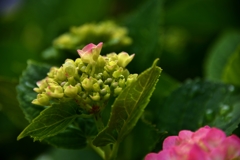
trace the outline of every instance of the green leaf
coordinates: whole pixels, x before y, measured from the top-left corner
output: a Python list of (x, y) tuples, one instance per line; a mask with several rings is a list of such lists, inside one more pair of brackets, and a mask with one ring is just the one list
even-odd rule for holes
[(50, 137), (44, 139), (44, 142), (48, 142), (47, 143), (54, 146), (55, 147), (67, 149), (80, 149), (86, 147), (87, 143), (86, 140), (87, 142), (86, 138), (80, 130), (75, 128), (67, 128), (67, 129), (54, 136)]
[(134, 70), (139, 72), (143, 70), (148, 67), (147, 65), (152, 63), (153, 60), (160, 57), (159, 47), (159, 43), (160, 27), (161, 24), (163, 19), (162, 12), (163, 11), (162, 7), (163, 1), (161, 0), (150, 0), (152, 1), (147, 1), (140, 6), (142, 7), (136, 9), (132, 14), (128, 15), (126, 19), (124, 19), (123, 23), (129, 30), (129, 36), (133, 39), (133, 43), (131, 47), (130, 49), (129, 47), (129, 52), (136, 53), (136, 55), (133, 61), (129, 64), (128, 68), (135, 67)]
[(236, 51), (235, 51), (233, 55), (232, 54), (228, 61), (225, 68), (224, 67), (222, 78), (224, 82), (232, 84), (239, 86), (240, 86), (240, 46), (239, 46)]
[(144, 119), (154, 124), (156, 123), (158, 116), (159, 110), (161, 110), (161, 107), (155, 107), (158, 106), (162, 106), (164, 103), (167, 97), (176, 89), (180, 87), (180, 82), (179, 82), (168, 75), (166, 73), (162, 72), (158, 82), (156, 85), (155, 90), (152, 95), (151, 97), (151, 101), (149, 102), (148, 106), (143, 114)]
[(144, 110), (148, 103), (152, 93), (153, 92), (159, 76), (161, 72), (161, 68), (157, 67), (156, 64), (158, 60), (155, 60), (151, 68), (146, 70), (140, 74), (136, 82), (131, 84), (130, 86), (124, 89), (121, 93), (116, 99), (113, 104), (110, 118), (107, 127), (100, 132), (93, 141), (93, 144), (97, 146), (103, 146), (112, 143), (116, 142), (120, 143), (131, 131), (134, 127), (144, 111)]
[(166, 101), (164, 105), (159, 112), (158, 118), (159, 117), (157, 126), (160, 130), (169, 132), (169, 134), (177, 134), (180, 130), (184, 129), (195, 130), (201, 127), (206, 125), (213, 126), (223, 129), (228, 135), (237, 127), (240, 122), (240, 90), (232, 85), (228, 85), (219, 83), (196, 81), (190, 81), (185, 84), (171, 94)]
[(231, 55), (233, 54), (237, 47), (240, 43), (240, 32), (236, 31), (229, 31), (225, 33), (224, 33), (212, 48), (210, 52), (206, 62), (205, 67), (205, 75), (207, 79), (217, 81), (219, 82), (222, 81), (222, 75), (225, 67)]
[(0, 77), (0, 106), (2, 113), (6, 114), (11, 121), (17, 126), (20, 128), (24, 128), (28, 123), (23, 114), (20, 108), (19, 109), (19, 104), (17, 100), (17, 96), (16, 91), (17, 80), (13, 79), (6, 78), (4, 77)]
[(37, 116), (38, 116), (40, 112), (44, 109), (42, 106), (38, 106), (31, 103), (33, 99), (37, 98), (37, 94), (34, 90), (33, 92), (33, 88), (37, 87), (36, 82), (46, 77), (48, 70), (49, 72), (50, 66), (38, 63), (31, 61), (27, 61), (28, 65), (26, 69), (23, 73), (18, 86), (17, 87), (18, 100), (21, 108), (22, 109), (24, 114), (25, 114), (26, 119), (30, 122)]
[(23, 138), (27, 136), (31, 136), (32, 137), (36, 140), (40, 140), (40, 141), (48, 137), (54, 136), (62, 131), (78, 117), (79, 115), (78, 116), (79, 109), (77, 105), (67, 102), (59, 104), (55, 104), (52, 106), (47, 108), (40, 113), (40, 115), (35, 118), (22, 132), (17, 138), (18, 140)]
[(129, 159), (134, 160), (138, 160), (143, 159), (143, 158), (146, 154), (151, 152), (155, 147), (155, 146), (163, 137), (163, 132), (160, 132), (157, 130), (155, 125), (152, 125), (143, 121), (142, 122), (142, 117), (138, 122), (137, 124), (132, 131), (124, 140), (121, 144), (119, 148), (118, 157), (119, 160)]

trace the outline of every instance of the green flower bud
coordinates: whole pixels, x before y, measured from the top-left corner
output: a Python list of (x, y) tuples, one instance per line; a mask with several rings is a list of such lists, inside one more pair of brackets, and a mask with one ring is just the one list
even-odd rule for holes
[(104, 70), (103, 73), (103, 79), (106, 79), (110, 77), (110, 76), (107, 71)]
[(100, 91), (100, 87), (98, 83), (94, 83), (92, 87), (94, 89), (92, 90), (96, 92)]
[(136, 54), (132, 54), (130, 57), (129, 54), (125, 52), (122, 52), (118, 54), (118, 65), (124, 68), (131, 62), (135, 55)]
[(80, 69), (83, 65), (84, 67), (84, 64), (82, 60), (80, 59), (82, 58), (77, 58), (75, 61), (75, 66), (79, 68)]
[(74, 61), (72, 60), (67, 59), (65, 62), (65, 64), (63, 64), (63, 68), (67, 77), (71, 77), (75, 75), (77, 72)]
[(94, 92), (92, 96), (90, 94), (91, 99), (95, 101), (99, 101), (100, 100), (100, 96), (98, 92)]
[(89, 104), (93, 103), (92, 102), (92, 99), (88, 97), (87, 96), (84, 100), (84, 103)]
[(122, 90), (123, 89), (117, 86), (114, 90), (114, 96), (116, 96), (120, 94)]
[(111, 82), (111, 87), (116, 88), (118, 86), (118, 82), (113, 82), (112, 84)]
[(48, 72), (47, 74), (49, 78), (54, 78), (55, 74), (56, 75), (58, 68), (56, 67), (51, 67), (49, 74)]
[(67, 86), (64, 90), (64, 94), (69, 97), (73, 97), (77, 96), (78, 90), (79, 92), (79, 87), (78, 86), (74, 86), (71, 85)]
[(69, 77), (68, 79), (68, 83), (72, 85), (78, 84), (77, 83), (77, 82), (74, 77)]
[(100, 79), (102, 79), (103, 74), (101, 73), (97, 73), (99, 74), (95, 74), (94, 77), (99, 80)]
[(81, 72), (86, 73), (86, 66), (82, 66), (80, 69)]
[(50, 98), (45, 94), (38, 94), (37, 97), (37, 99), (35, 99), (31, 102), (34, 104), (44, 106), (48, 105), (49, 103)]
[(88, 75), (86, 73), (82, 73), (82, 74), (79, 80), (80, 80), (81, 83), (85, 78), (88, 78)]
[(50, 85), (47, 89), (46, 87), (46, 91), (47, 95), (53, 98), (62, 98), (64, 95), (63, 90), (61, 86), (53, 85), (51, 87)]
[(49, 83), (58, 84), (53, 78), (46, 78), (46, 81), (49, 85)]
[(64, 67), (60, 67), (57, 72), (56, 75), (56, 77), (55, 77), (57, 81), (65, 81), (67, 77), (66, 78), (65, 72), (63, 68)]
[(119, 79), (118, 83), (119, 87), (124, 88), (125, 86), (125, 79)]
[(110, 93), (106, 93), (108, 94), (104, 95), (103, 100), (108, 100), (110, 97)]
[(108, 92), (106, 93), (110, 93), (111, 91), (109, 86), (108, 85), (104, 85), (103, 88), (104, 89)]
[(113, 72), (112, 76), (115, 78), (119, 78), (122, 74), (123, 69), (121, 68), (119, 68), (119, 69)]
[(110, 84), (112, 82), (112, 78), (108, 78), (103, 82), (106, 84)]
[(81, 83), (83, 88), (87, 91), (91, 91), (92, 89), (93, 81), (92, 83), (92, 78), (85, 78)]
[(107, 92), (107, 90), (106, 89), (102, 89), (100, 92), (101, 95), (105, 95)]
[(106, 64), (106, 62), (104, 58), (102, 57), (104, 56), (99, 56), (98, 59), (97, 64), (99, 68), (103, 68)]
[(111, 61), (103, 68), (108, 72), (112, 72), (118, 69), (117, 60), (115, 61)]
[(133, 82), (137, 80), (137, 78), (138, 74), (132, 74), (128, 76), (127, 80), (126, 85), (129, 85)]
[(33, 90), (38, 93), (39, 93), (43, 92), (48, 85), (47, 80), (46, 82), (46, 78), (42, 80), (37, 82), (36, 85), (37, 83), (38, 88), (34, 88)]
[(110, 61), (114, 61), (118, 60), (118, 55), (116, 53), (112, 52), (112, 53), (107, 54), (107, 58), (108, 57)]
[(102, 79), (100, 79), (96, 82), (100, 85), (98, 86), (102, 86), (103, 84), (103, 83)]
[(126, 69), (124, 69), (122, 73), (122, 74), (125, 78), (126, 80), (127, 78), (130, 74), (128, 70)]

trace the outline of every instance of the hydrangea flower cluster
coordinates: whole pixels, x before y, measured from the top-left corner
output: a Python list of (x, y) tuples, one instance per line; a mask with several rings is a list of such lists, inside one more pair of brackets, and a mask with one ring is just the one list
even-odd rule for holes
[(132, 43), (131, 37), (127, 36), (128, 32), (126, 28), (118, 26), (114, 22), (110, 21), (104, 21), (104, 22), (97, 24), (93, 23), (85, 24), (81, 26), (77, 27), (72, 27), (70, 28), (70, 32), (65, 33), (54, 40), (53, 45), (55, 47), (59, 49), (74, 49), (78, 47), (80, 45), (89, 43), (89, 40), (99, 41), (100, 40), (106, 42), (104, 43), (110, 45), (123, 46), (127, 46)]
[(68, 58), (65, 62), (60, 68), (56, 67), (52, 67), (46, 78), (38, 82), (37, 83), (38, 88), (34, 88), (34, 91), (38, 93), (37, 98), (32, 101), (32, 103), (38, 105), (47, 106), (51, 104), (51, 102), (57, 101), (61, 101), (74, 100), (78, 103), (80, 107), (92, 113), (94, 106), (105, 106), (102, 104), (105, 104), (111, 96), (115, 96), (119, 95), (123, 88), (124, 88), (137, 79), (138, 74), (130, 74), (128, 70), (125, 67), (133, 60), (134, 54), (130, 55), (125, 52), (122, 52), (118, 54), (114, 53), (107, 54), (106, 56), (101, 56), (100, 54), (103, 43), (102, 42), (97, 45), (91, 44), (86, 45), (82, 50), (78, 50), (78, 54), (79, 54), (81, 58), (78, 58), (74, 61)]
[(149, 153), (145, 158), (145, 160), (240, 160), (240, 140), (237, 136), (233, 135), (227, 137), (223, 131), (219, 129), (215, 128), (210, 128), (209, 125), (201, 128), (195, 132), (192, 132), (187, 130), (183, 130), (179, 132), (178, 136), (170, 136), (165, 139), (163, 143), (163, 150), (158, 153)]

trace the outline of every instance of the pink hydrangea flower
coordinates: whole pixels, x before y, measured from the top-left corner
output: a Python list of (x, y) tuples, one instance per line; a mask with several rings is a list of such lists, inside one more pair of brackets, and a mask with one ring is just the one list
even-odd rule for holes
[(195, 132), (192, 132), (187, 130), (183, 130), (179, 132), (178, 136), (170, 136), (165, 139), (163, 143), (163, 150), (158, 153), (150, 153), (146, 155), (145, 160), (240, 160), (240, 138), (234, 135), (229, 136), (227, 137), (223, 131), (217, 128), (213, 128), (206, 126), (199, 129)]
[(87, 45), (81, 50), (77, 50), (77, 51), (81, 58), (83, 62), (87, 63), (91, 63), (97, 61), (98, 58), (100, 54), (102, 47), (103, 43), (101, 42), (97, 45), (96, 45), (92, 43), (91, 43)]

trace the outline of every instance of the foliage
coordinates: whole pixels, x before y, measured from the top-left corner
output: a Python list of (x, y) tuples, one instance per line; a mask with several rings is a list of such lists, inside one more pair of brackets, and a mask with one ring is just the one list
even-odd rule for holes
[[(21, 157), (25, 159), (32, 159), (40, 154), (46, 154), (52, 158), (54, 153), (67, 153), (62, 150), (45, 151), (46, 144), (59, 148), (78, 150), (78, 154), (69, 151), (72, 157), (76, 154), (78, 159), (82, 156), (91, 158), (93, 154), (90, 148), (98, 153), (99, 157), (107, 159), (143, 159), (147, 153), (160, 150), (165, 136), (177, 134), (181, 129), (194, 131), (205, 125), (222, 129), (228, 135), (234, 133), (240, 136), (239, 128), (240, 122), (240, 75), (239, 71), (240, 57), (240, 42), (238, 2), (234, 0), (208, 1), (198, 0), (194, 1), (188, 0), (183, 1), (179, 0), (169, 1), (156, 0), (146, 1), (126, 1), (92, 0), (84, 2), (71, 0), (64, 2), (59, 0), (45, 1), (46, 0), (32, 1), (25, 0), (23, 4), (19, 2), (9, 3), (0, 8), (0, 28), (1, 32), (0, 49), (2, 56), (0, 63), (1, 68), (0, 73), (0, 109), (1, 124), (0, 141), (2, 142), (0, 159), (12, 160)], [(127, 67), (130, 73), (139, 73), (137, 81), (126, 87), (116, 99), (111, 98), (100, 115), (87, 114), (73, 102), (67, 101), (60, 101), (47, 106), (39, 106), (31, 103), (38, 95), (33, 89), (37, 87), (36, 83), (46, 77), (49, 70), (53, 65), (57, 67), (61, 66), (66, 58), (78, 59), (76, 50), (80, 49), (88, 43), (98, 43), (104, 41), (103, 53), (126, 51), (131, 54), (135, 53), (134, 59)], [(55, 42), (63, 35), (71, 35), (71, 43), (76, 38), (75, 31), (86, 26), (93, 30), (79, 34), (77, 43), (66, 49)], [(120, 36), (126, 37), (129, 41), (125, 45)], [(39, 142), (29, 142), (28, 136)], [(27, 141), (27, 145), (19, 147), (19, 145)], [(98, 123), (98, 118), (103, 119), (102, 123)], [(103, 28), (102, 34), (96, 33)], [(27, 147), (28, 152), (21, 149)], [(20, 140), (15, 142), (17, 135)], [(67, 157), (61, 156), (60, 160)], [(158, 65), (156, 59), (160, 59)]]

